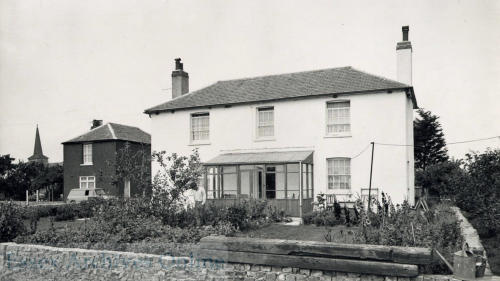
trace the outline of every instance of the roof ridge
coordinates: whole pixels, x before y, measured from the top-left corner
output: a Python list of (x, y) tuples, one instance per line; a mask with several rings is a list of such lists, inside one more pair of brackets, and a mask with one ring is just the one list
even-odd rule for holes
[(330, 70), (334, 70), (352, 68), (352, 66), (345, 66), (341, 67), (337, 67), (320, 69), (292, 72), (283, 73), (275, 74), (263, 75), (248, 77), (244, 78), (240, 78), (224, 80), (220, 80), (215, 83), (224, 82), (228, 82), (242, 80), (250, 80), (262, 78), (271, 77), (282, 76), (286, 75), (301, 74), (317, 72), (325, 71)]
[(114, 129), (113, 130), (112, 126), (110, 122), (107, 123), (108, 128), (110, 131), (113, 138), (113, 139), (117, 139)]
[(93, 128), (86, 132), (82, 134), (80, 134), (75, 137), (69, 139), (70, 141), (77, 138), (81, 137), (89, 133), (102, 127), (106, 125), (107, 124), (102, 124), (104, 125), (101, 125), (97, 127)]

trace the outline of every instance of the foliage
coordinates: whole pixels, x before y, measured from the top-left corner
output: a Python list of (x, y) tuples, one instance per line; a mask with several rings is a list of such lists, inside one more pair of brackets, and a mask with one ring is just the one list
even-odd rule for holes
[(129, 142), (125, 142), (124, 146), (116, 152), (116, 161), (114, 164), (107, 160), (107, 165), (116, 167), (116, 173), (111, 176), (111, 182), (116, 186), (124, 183), (125, 180), (130, 180), (137, 188), (138, 193), (144, 195), (142, 196), (150, 195), (151, 187), (151, 157), (148, 145), (141, 144), (139, 148), (133, 148)]
[(422, 109), (418, 109), (418, 118), (414, 122), (414, 140), (415, 168), (424, 170), (430, 165), (444, 162), (448, 160), (447, 150), (443, 132), (437, 116), (432, 114), (430, 111), (426, 111)]
[(464, 187), (456, 192), (455, 199), (457, 206), (468, 212), (469, 217), (477, 223), (475, 226), (481, 236), (488, 237), (492, 237), (500, 234), (500, 149), (490, 150), (490, 149), (482, 153), (475, 153), (467, 154), (464, 165), (468, 180)]
[(54, 197), (57, 198), (62, 192), (63, 174), (63, 170), (62, 166), (46, 166), (40, 163), (20, 162), (16, 164), (12, 163), (14, 159), (7, 155), (0, 156), (0, 193), (3, 193), (5, 197), (17, 200), (24, 200), (26, 190), (33, 192), (52, 185), (55, 186)]
[(152, 193), (153, 191), (152, 203), (156, 205), (156, 209), (169, 208), (176, 211), (184, 207), (183, 194), (188, 190), (197, 190), (199, 181), (202, 176), (202, 168), (200, 158), (196, 148), (190, 156), (180, 156), (175, 153), (165, 157), (165, 151), (159, 152), (153, 152), (153, 160), (158, 164), (159, 170), (153, 178)]
[(440, 163), (428, 166), (425, 171), (416, 172), (416, 179), (417, 183), (428, 189), (430, 194), (451, 199), (460, 209), (467, 212), (466, 215), (474, 222), (474, 226), (482, 237), (492, 237), (500, 233), (500, 149), (493, 150), (489, 149), (482, 153), (473, 153), (467, 154), (465, 159), (461, 161), (452, 161)]
[(26, 231), (21, 215), (22, 214), (21, 207), (9, 202), (10, 203), (6, 203), (0, 202), (0, 242), (5, 242), (10, 241), (19, 235)]
[(426, 170), (417, 170), (415, 174), (415, 183), (419, 186), (425, 187), (431, 197), (449, 198), (455, 195), (456, 193), (461, 191), (467, 184), (467, 176), (465, 172), (461, 167), (462, 161), (455, 160), (457, 161), (448, 161), (431, 165), (426, 168)]

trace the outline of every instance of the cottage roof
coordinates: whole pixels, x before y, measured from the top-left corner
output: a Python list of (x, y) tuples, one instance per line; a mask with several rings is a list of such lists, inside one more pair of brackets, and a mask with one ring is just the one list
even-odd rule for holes
[(274, 75), (241, 79), (221, 81), (196, 91), (181, 96), (146, 110), (145, 113), (149, 114), (164, 111), (213, 106), (261, 102), (288, 99), (304, 98), (315, 96), (334, 94), (355, 93), (404, 89), (409, 89), (415, 109), (417, 105), (411, 86), (389, 79), (364, 72), (348, 66), (348, 67), (335, 68), (311, 71)]
[(151, 142), (151, 136), (147, 133), (136, 127), (113, 123), (107, 123), (93, 129), (86, 133), (75, 138), (68, 140), (62, 144), (71, 143), (76, 143), (97, 141), (114, 140), (119, 140), (150, 144)]

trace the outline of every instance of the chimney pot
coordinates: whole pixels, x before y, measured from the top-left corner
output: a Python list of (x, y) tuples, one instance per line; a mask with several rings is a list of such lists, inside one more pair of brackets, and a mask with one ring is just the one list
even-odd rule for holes
[(408, 41), (409, 30), (409, 26), (404, 26), (402, 27), (403, 37), (403, 41)]
[(183, 70), (183, 63), (181, 62), (181, 58), (176, 58), (175, 61), (175, 69), (178, 70)]

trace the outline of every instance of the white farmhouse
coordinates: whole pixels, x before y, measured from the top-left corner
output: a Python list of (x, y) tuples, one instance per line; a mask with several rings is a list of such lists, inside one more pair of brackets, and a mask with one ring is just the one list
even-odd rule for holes
[(202, 180), (208, 200), (224, 204), (245, 198), (258, 198), (265, 199), (296, 217), (312, 209), (311, 204), (318, 193), (334, 194), (340, 202), (352, 202), (360, 197), (366, 198), (370, 181), (372, 148), (370, 143), (375, 142), (371, 187), (373, 196), (379, 196), (383, 192), (389, 194), (393, 201), (399, 203), (406, 200), (414, 204), (413, 109), (418, 108), (412, 84), (412, 48), (408, 38), (408, 27), (403, 27), (403, 41), (397, 44), (397, 81), (370, 74), (351, 67), (344, 67), (286, 74), (222, 81), (193, 92), (188, 91), (188, 73), (184, 71), (180, 59), (176, 59), (176, 69), (172, 73), (172, 100), (146, 110), (152, 121), (152, 150), (157, 151), (163, 150), (188, 155), (197, 147), (207, 172)]

